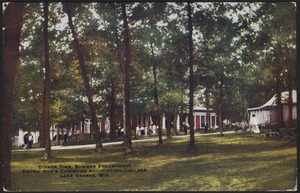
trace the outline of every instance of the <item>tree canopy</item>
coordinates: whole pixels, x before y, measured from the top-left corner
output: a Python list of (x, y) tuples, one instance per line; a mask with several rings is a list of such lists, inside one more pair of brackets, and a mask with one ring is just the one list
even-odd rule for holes
[[(94, 2), (92, 3), (72, 3), (72, 9), (67, 11), (76, 29), (86, 67), (87, 76), (95, 104), (97, 117), (115, 117), (114, 125), (122, 124), (122, 74), (126, 60), (130, 55), (129, 76), (130, 103), (132, 116), (149, 113), (154, 114), (160, 110), (172, 112), (188, 111), (189, 77), (189, 35), (187, 2), (135, 2), (126, 4), (130, 53), (126, 52), (124, 31), (121, 4), (116, 2)], [(191, 3), (192, 35), (194, 50), (194, 74), (195, 98), (194, 105), (205, 104), (206, 99), (203, 91), (207, 90), (211, 107), (226, 119), (233, 121), (242, 121), (246, 108), (262, 105), (265, 101), (277, 92), (296, 87), (296, 4), (291, 2), (195, 2)], [(91, 117), (82, 76), (79, 66), (80, 62), (73, 48), (76, 43), (68, 26), (68, 17), (61, 2), (50, 2), (49, 7), (49, 60), (51, 68), (50, 75), (51, 79), (50, 90), (51, 101), (50, 106), (51, 124), (66, 126), (79, 123), (80, 116)], [(43, 35), (43, 7), (41, 3), (26, 3), (24, 11), (24, 24), (22, 28), (19, 64), (13, 108), (13, 126), (15, 132), (18, 128), (38, 130), (41, 124), (42, 100), (44, 74)], [(278, 80), (280, 80), (280, 87), (275, 90)], [(221, 102), (222, 108), (218, 108)]]

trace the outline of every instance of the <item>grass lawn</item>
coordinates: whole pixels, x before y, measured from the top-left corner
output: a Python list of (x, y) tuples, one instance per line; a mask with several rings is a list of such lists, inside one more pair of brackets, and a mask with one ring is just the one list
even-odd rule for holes
[[(193, 190), (200, 191), (241, 191), (254, 190), (258, 191), (273, 190), (285, 190), (293, 188), (296, 184), (297, 150), (296, 143), (289, 144), (284, 140), (265, 140), (263, 134), (237, 133), (223, 136), (206, 136), (196, 137), (196, 146), (197, 152), (193, 154), (188, 153), (189, 137), (164, 140), (164, 145), (158, 147), (156, 142), (132, 143), (136, 154), (124, 156), (122, 145), (105, 146), (105, 153), (101, 155), (96, 154), (94, 149), (58, 150), (52, 150), (52, 159), (48, 161), (40, 161), (43, 151), (12, 152), (12, 190), (33, 191), (51, 191), (76, 190), (113, 191), (117, 190), (128, 191), (148, 190), (159, 191)], [(89, 166), (92, 168), (78, 168)]]

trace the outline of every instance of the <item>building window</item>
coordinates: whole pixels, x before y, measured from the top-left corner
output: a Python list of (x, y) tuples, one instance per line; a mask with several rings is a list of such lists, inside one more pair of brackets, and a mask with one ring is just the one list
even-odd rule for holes
[(201, 126), (202, 128), (205, 127), (205, 116), (201, 116)]

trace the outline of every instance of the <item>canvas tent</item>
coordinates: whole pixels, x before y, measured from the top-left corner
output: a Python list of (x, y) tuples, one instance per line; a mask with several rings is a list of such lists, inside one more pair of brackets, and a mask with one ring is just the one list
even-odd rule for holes
[[(260, 126), (261, 125), (276, 124), (278, 121), (278, 113), (276, 101), (276, 95), (274, 95), (268, 102), (263, 105), (259, 107), (252, 108), (248, 108), (247, 110), (249, 118), (249, 126), (253, 126), (256, 125)], [(290, 92), (286, 91), (281, 93), (282, 102), (283, 110), (283, 120), (285, 123), (288, 122), (289, 108), (288, 102), (289, 98), (289, 93)], [(292, 96), (292, 119), (295, 120), (297, 119), (297, 91), (293, 89)]]

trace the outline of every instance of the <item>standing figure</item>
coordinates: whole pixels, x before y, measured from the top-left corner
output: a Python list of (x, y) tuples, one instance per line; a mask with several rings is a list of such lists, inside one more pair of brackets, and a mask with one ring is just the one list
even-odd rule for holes
[(28, 138), (28, 134), (25, 134), (24, 137), (24, 149), (27, 149), (28, 147), (28, 141), (29, 143)]
[(152, 126), (153, 134), (156, 134), (157, 132), (157, 128), (155, 124)]
[(28, 149), (31, 149), (32, 148), (33, 140), (33, 136), (30, 132), (29, 137), (29, 145)]
[(141, 131), (141, 135), (145, 135), (145, 128), (142, 126), (140, 130)]
[(63, 145), (67, 145), (67, 141), (68, 137), (67, 133), (65, 133), (64, 138)]
[(121, 137), (121, 129), (122, 128), (118, 127), (118, 137)]

